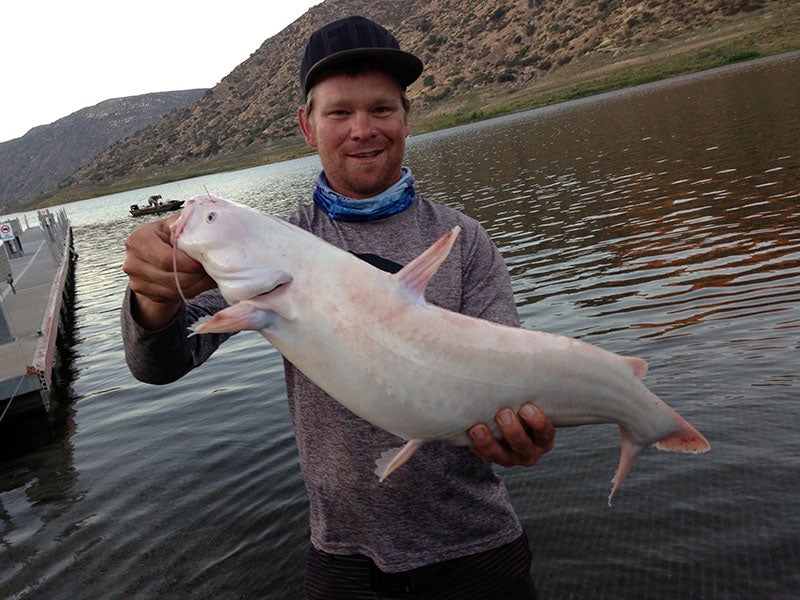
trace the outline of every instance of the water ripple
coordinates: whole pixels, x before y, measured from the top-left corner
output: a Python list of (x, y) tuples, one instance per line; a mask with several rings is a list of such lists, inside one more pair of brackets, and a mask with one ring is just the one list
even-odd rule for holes
[[(532, 469), (503, 470), (514, 504), (533, 543), (535, 570), (542, 596), (572, 598), (791, 598), (799, 587), (800, 531), (796, 502), (800, 469), (797, 410), (800, 339), (800, 189), (798, 62), (796, 57), (633, 89), (410, 139), (407, 157), (423, 194), (462, 209), (485, 224), (507, 260), (524, 325), (577, 336), (619, 352), (643, 356), (650, 364), (647, 383), (711, 439), (713, 451), (699, 458), (645, 451), (610, 511), (604, 501), (619, 451), (619, 431), (605, 426), (559, 430), (555, 449)], [(308, 509), (287, 407), (280, 356), (257, 334), (235, 335), (206, 365), (167, 387), (136, 383), (124, 367), (117, 311), (125, 285), (123, 237), (139, 223), (126, 215), (127, 207), (152, 193), (185, 199), (207, 188), (270, 212), (285, 213), (312, 189), (320, 163), (314, 157), (114, 195), (69, 206), (79, 259), (76, 275), (78, 322), (70, 409), (64, 434), (38, 453), (2, 465), (0, 484), (0, 596), (14, 598), (301, 598)]]

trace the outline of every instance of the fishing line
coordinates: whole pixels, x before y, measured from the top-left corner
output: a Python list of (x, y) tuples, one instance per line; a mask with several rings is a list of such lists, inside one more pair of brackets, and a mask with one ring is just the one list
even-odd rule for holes
[[(172, 227), (176, 226), (183, 218), (183, 214), (182, 212), (177, 221), (171, 227), (172, 234), (174, 239), (171, 239), (172, 249), (172, 254), (173, 274), (177, 290), (180, 297), (184, 304), (188, 304), (188, 301), (183, 292), (179, 281), (177, 267), (177, 237), (174, 232), (176, 231)], [(208, 197), (211, 198), (211, 194), (206, 185), (204, 184), (203, 186)]]
[(0, 413), (0, 423), (1, 423), (6, 414), (10, 407), (18, 391), (25, 376), (21, 376), (17, 385), (14, 391), (9, 399), (7, 404), (1, 415)]
[(179, 280), (177, 266), (177, 243), (180, 232), (178, 225), (184, 217), (183, 212), (181, 214), (175, 222), (170, 225), (170, 243), (172, 247), (172, 259), (173, 275), (177, 291), (184, 304), (189, 303), (182, 290)]
[(184, 304), (189, 303), (183, 292), (180, 284), (177, 269), (177, 248), (173, 243), (172, 253), (173, 273), (174, 279), (178, 293)]

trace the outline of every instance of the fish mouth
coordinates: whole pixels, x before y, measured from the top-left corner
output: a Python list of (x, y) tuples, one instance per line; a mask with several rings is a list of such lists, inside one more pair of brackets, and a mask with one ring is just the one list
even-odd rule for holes
[(251, 274), (246, 277), (238, 278), (231, 278), (229, 274), (226, 279), (218, 281), (219, 288), (224, 298), (230, 303), (235, 303), (246, 300), (255, 301), (272, 296), (277, 292), (291, 284), (293, 277), (288, 273), (280, 271), (261, 274), (255, 282)]
[(177, 243), (185, 228), (191, 212), (191, 208), (194, 203), (194, 199), (189, 199), (177, 219), (169, 225), (170, 235), (170, 244), (175, 248), (177, 247)]

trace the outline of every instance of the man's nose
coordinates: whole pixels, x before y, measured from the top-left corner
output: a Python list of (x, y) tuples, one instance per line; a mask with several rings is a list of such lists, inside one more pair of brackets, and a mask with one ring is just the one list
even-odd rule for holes
[(352, 137), (356, 139), (363, 139), (373, 136), (375, 131), (373, 118), (369, 113), (365, 112), (354, 112), (351, 133)]

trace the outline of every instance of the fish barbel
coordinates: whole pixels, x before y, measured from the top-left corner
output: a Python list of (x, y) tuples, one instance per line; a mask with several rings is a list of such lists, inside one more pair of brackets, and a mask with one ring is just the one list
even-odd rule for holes
[(332, 397), (361, 418), (407, 441), (403, 447), (388, 449), (376, 461), (376, 473), (382, 480), (411, 457), (424, 442), (439, 440), (461, 445), (471, 444), (467, 429), (483, 421), (501, 438), (493, 417), (503, 406), (518, 410), (524, 402), (533, 401), (558, 427), (617, 422), (621, 433), (621, 453), (608, 503), (644, 448), (652, 445), (668, 451), (703, 452), (711, 447), (704, 437), (641, 382), (648, 367), (643, 359), (618, 355), (582, 341), (555, 334), (505, 326), (449, 311), (425, 302), (423, 291), (449, 253), (459, 231), (457, 226), (396, 274), (389, 274), (283, 220), (207, 193), (189, 200), (171, 229), (173, 245), (201, 263), (231, 306), (192, 325), (194, 333), (259, 331), (283, 356)]

